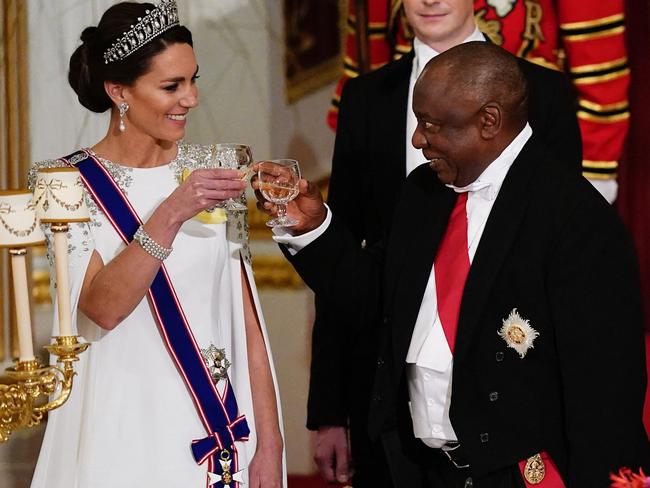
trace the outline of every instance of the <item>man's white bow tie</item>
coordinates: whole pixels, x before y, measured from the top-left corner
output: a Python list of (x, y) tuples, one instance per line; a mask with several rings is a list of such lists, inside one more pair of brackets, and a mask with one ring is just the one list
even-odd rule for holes
[[(480, 181), (477, 180), (464, 187), (457, 187), (451, 184), (447, 184), (446, 186), (452, 189), (458, 193), (473, 192), (477, 192), (484, 189), (493, 187), (493, 183), (490, 182)], [(488, 195), (492, 198), (491, 192), (488, 191)]]

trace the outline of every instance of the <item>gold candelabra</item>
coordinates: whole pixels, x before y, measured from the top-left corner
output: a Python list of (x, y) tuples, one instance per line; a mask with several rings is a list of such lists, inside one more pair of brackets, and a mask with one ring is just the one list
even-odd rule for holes
[(53, 343), (45, 347), (51, 354), (56, 355), (61, 366), (49, 365), (43, 366), (35, 359), (24, 361), (16, 360), (16, 366), (5, 369), (6, 375), (15, 383), (9, 384), (0, 384), (0, 442), (7, 442), (12, 432), (24, 427), (31, 427), (39, 424), (43, 418), (44, 414), (63, 405), (69, 397), (73, 386), (74, 369), (72, 363), (78, 360), (78, 354), (86, 350), (89, 344), (79, 342), (76, 336), (56, 336)]
[[(54, 168), (39, 172), (35, 195), (27, 191), (0, 191), (0, 247), (7, 247), (11, 256), (18, 333), (19, 355), (14, 366), (4, 370), (11, 383), (0, 385), (0, 443), (8, 441), (11, 434), (21, 428), (34, 426), (40, 423), (46, 413), (62, 406), (70, 397), (75, 373), (73, 363), (79, 359), (78, 355), (87, 349), (89, 344), (78, 340), (72, 331), (68, 269), (67, 236), (69, 222), (83, 222), (89, 220), (78, 170), (71, 168)], [(57, 285), (58, 335), (53, 337), (53, 343), (45, 347), (52, 355), (57, 357), (57, 365), (41, 365), (33, 355), (30, 312), (25, 257), (27, 251), (26, 247), (43, 243), (45, 238), (37, 219), (44, 224), (50, 224), (53, 235)]]

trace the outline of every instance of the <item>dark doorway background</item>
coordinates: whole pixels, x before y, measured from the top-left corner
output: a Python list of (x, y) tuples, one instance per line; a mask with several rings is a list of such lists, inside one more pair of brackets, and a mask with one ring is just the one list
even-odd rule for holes
[(628, 0), (626, 5), (628, 53), (632, 74), (630, 93), (631, 120), (626, 153), (619, 170), (619, 191), (617, 206), (619, 212), (632, 234), (638, 255), (646, 316), (646, 330), (650, 331), (650, 146), (650, 8), (648, 0)]

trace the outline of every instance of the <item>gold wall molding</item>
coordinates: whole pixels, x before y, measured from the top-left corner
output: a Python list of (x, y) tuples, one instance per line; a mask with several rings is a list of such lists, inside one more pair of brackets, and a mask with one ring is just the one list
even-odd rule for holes
[[(2, 40), (0, 56), (0, 189), (19, 189), (27, 187), (27, 172), (30, 162), (28, 85), (28, 63), (27, 2), (23, 0), (0, 0), (2, 4), (0, 15), (0, 33)], [(4, 254), (0, 261), (0, 361), (5, 359), (6, 345), (3, 340), (9, 327), (12, 355), (17, 355), (17, 342), (13, 307), (8, 307), (13, 301), (9, 274), (8, 257)]]
[(261, 255), (259, 256), (253, 256), (253, 266), (256, 286), (261, 289), (265, 288), (282, 289), (297, 289), (305, 286), (302, 280), (287, 260), (282, 256)]

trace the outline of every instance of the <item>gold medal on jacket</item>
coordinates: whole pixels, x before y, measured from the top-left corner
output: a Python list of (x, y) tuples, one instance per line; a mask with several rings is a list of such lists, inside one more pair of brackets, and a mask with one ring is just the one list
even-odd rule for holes
[(543, 460), (540, 454), (537, 454), (529, 458), (528, 457), (524, 470), (524, 476), (526, 480), (529, 484), (534, 485), (538, 484), (542, 482), (545, 476), (545, 465)]

